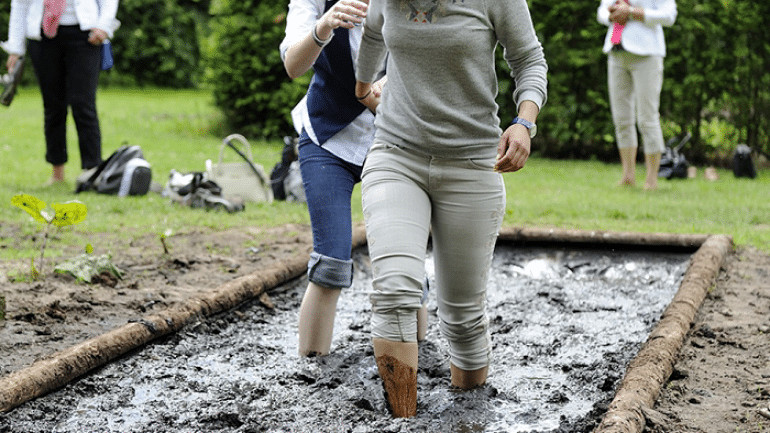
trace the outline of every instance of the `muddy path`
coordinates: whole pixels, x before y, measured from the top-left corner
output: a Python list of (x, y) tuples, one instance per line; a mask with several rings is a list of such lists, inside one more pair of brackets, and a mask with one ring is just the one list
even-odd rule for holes
[[(515, 248), (503, 245), (497, 247), (488, 293), (488, 314), (494, 354), (487, 386), (467, 393), (450, 389), (446, 343), (439, 334), (434, 297), (429, 298), (429, 335), (421, 345), (418, 379), (418, 417), (408, 420), (391, 420), (384, 402), (369, 339), (369, 305), (367, 291), (371, 278), (365, 249), (357, 249), (355, 285), (340, 297), (332, 355), (321, 358), (300, 359), (296, 355), (296, 315), (306, 281), (301, 277), (270, 291), (271, 300), (244, 304), (228, 313), (201, 319), (175, 334), (148, 345), (52, 393), (29, 402), (0, 417), (0, 432), (264, 432), (399, 432), (422, 431), (461, 432), (588, 432), (597, 424), (626, 368), (676, 292), (690, 259), (689, 254), (609, 250), (578, 250), (566, 248)], [(431, 273), (430, 257), (425, 270)]]

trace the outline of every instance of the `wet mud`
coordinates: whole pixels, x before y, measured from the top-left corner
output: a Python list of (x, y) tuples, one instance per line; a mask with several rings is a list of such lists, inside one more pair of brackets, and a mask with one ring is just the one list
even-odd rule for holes
[[(50, 394), (24, 404), (0, 416), (0, 433), (11, 432), (398, 432), (588, 432), (598, 423), (627, 367), (677, 291), (690, 259), (688, 254), (634, 251), (521, 248), (498, 245), (488, 288), (488, 312), (493, 353), (487, 385), (471, 391), (456, 391), (450, 384), (446, 341), (439, 335), (434, 294), (429, 297), (429, 329), (426, 341), (420, 343), (416, 418), (395, 420), (389, 415), (370, 340), (368, 288), (372, 277), (365, 248), (355, 251), (355, 284), (340, 297), (331, 356), (300, 359), (296, 354), (297, 311), (307, 281), (302, 277), (270, 291), (271, 301), (247, 303), (227, 313), (203, 319), (166, 338), (154, 342)], [(429, 256), (425, 268), (431, 276), (432, 264)]]

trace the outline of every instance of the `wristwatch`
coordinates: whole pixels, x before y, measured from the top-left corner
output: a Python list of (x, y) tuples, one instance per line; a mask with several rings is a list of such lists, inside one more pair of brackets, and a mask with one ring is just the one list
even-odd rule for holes
[(530, 134), (530, 138), (534, 138), (536, 136), (537, 130), (537, 125), (525, 119), (519, 117), (515, 117), (512, 122), (511, 124), (520, 124), (527, 128), (529, 130)]

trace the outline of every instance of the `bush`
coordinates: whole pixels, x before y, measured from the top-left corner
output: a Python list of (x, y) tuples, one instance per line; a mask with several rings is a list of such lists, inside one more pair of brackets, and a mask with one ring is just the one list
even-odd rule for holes
[(539, 139), (534, 143), (533, 150), (543, 155), (556, 158), (592, 158), (607, 159), (616, 157), (614, 130), (609, 107), (606, 80), (606, 57), (601, 48), (606, 28), (595, 21), (597, 2), (559, 2), (553, 4), (543, 0), (531, 0), (531, 12), (534, 26), (542, 44), (549, 67), (548, 102), (539, 117)]
[(311, 73), (293, 81), (288, 78), (282, 63), (278, 47), (285, 34), (285, 19), (289, 2), (266, 2), (259, 0), (219, 0), (212, 4), (212, 32), (206, 51), (207, 81), (213, 89), (215, 103), (224, 113), (232, 128), (245, 135), (263, 138), (282, 136), (293, 132), (290, 111), (305, 93), (311, 77)]
[(102, 83), (107, 84), (138, 85), (142, 86), (149, 85), (173, 88), (190, 88), (199, 84), (202, 73), (200, 69), (200, 53), (199, 42), (207, 21), (207, 15), (204, 10), (209, 4), (205, 1), (188, 0), (182, 3), (172, 0), (121, 0), (117, 16), (122, 25), (116, 32), (112, 41), (115, 60), (114, 68), (102, 76)]

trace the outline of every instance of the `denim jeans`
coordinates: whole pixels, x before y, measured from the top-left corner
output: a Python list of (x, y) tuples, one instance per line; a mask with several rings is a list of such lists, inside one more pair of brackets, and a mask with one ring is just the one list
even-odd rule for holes
[(355, 186), (361, 179), (362, 167), (345, 161), (316, 144), (303, 131), (299, 140), (299, 160), (311, 223), (313, 236), (313, 256), (310, 263), (309, 276), (310, 280), (326, 287), (349, 287), (352, 280), (352, 262), (351, 258), (352, 236), (351, 195)]

